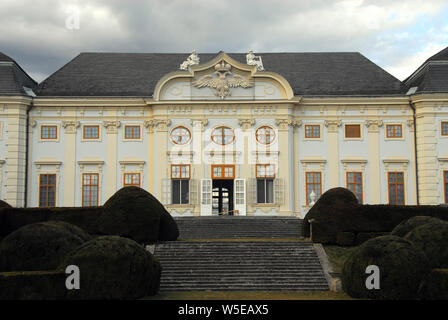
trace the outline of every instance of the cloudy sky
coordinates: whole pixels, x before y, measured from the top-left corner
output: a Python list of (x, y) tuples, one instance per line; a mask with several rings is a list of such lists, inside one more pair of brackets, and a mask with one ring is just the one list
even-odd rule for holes
[(12, 57), (37, 81), (41, 81), (81, 52), (191, 52), (194, 48), (199, 52), (246, 52), (251, 49), (257, 52), (299, 52), (358, 51), (401, 80), (405, 78), (430, 56), (448, 46), (448, 2), (444, 0), (343, 0), (260, 0), (254, 1), (230, 0), (18, 0), (0, 0), (0, 51)]

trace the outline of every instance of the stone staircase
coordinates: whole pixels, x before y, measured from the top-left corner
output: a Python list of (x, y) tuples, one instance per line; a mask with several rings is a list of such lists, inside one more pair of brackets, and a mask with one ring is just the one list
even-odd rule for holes
[[(163, 268), (160, 291), (308, 291), (312, 290), (325, 291), (329, 289), (326, 278), (313, 244), (297, 240), (300, 236), (300, 220), (296, 218), (256, 217), (195, 217), (193, 218), (176, 218), (182, 239), (192, 239), (159, 243), (154, 247), (154, 254), (159, 260)], [(249, 239), (242, 241), (234, 238), (244, 238)]]
[(298, 239), (300, 237), (302, 220), (295, 217), (283, 217), (235, 216), (215, 216), (213, 217), (189, 217), (175, 218), (179, 228), (180, 234), (180, 239), (208, 239), (263, 238), (294, 238)]

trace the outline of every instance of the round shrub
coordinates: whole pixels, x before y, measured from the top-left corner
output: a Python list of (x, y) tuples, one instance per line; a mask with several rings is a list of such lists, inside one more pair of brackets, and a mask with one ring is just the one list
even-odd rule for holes
[(134, 299), (156, 293), (153, 291), (158, 288), (157, 281), (160, 281), (160, 270), (156, 267), (160, 267), (149, 252), (133, 240), (116, 236), (101, 236), (86, 243), (70, 253), (61, 265), (61, 269), (65, 269), (69, 265), (76, 265), (80, 271), (80, 290), (72, 290), (68, 293), (70, 298), (75, 299)]
[(22, 271), (45, 270), (51, 270), (57, 268), (60, 263), (68, 253), (88, 240), (90, 236), (79, 228), (64, 222), (56, 221), (42, 222), (27, 225), (16, 230), (4, 238), (0, 244), (0, 271)]
[(410, 240), (413, 244), (424, 252), (428, 258), (432, 268), (448, 268), (448, 223), (444, 222), (431, 222), (415, 228), (408, 233), (403, 239)]
[(313, 219), (315, 220), (312, 225), (312, 237), (313, 242), (328, 243), (336, 243), (336, 236), (341, 231), (354, 231), (351, 222), (359, 206), (358, 202), (354, 194), (346, 188), (338, 187), (329, 190), (325, 192), (308, 212), (305, 217), (302, 224), (302, 234), (306, 237), (310, 237), (310, 224), (308, 220)]
[(159, 235), (158, 240), (163, 241), (169, 241), (176, 240), (179, 236), (179, 230), (177, 224), (171, 215), (167, 210), (162, 211), (160, 218), (159, 233)]
[[(148, 192), (141, 188), (133, 186), (128, 186), (117, 191), (104, 205), (104, 210), (99, 220), (101, 234), (116, 235), (130, 238), (138, 242), (149, 243), (156, 242), (159, 238), (160, 231), (171, 236), (166, 236), (164, 240), (176, 240), (176, 230), (172, 231), (172, 226), (178, 227), (173, 220), (174, 224), (170, 224), (169, 220), (160, 217), (165, 214), (170, 215), (160, 202)], [(164, 225), (160, 229), (160, 223)]]
[(424, 224), (432, 222), (443, 222), (443, 220), (434, 217), (426, 216), (416, 216), (409, 219), (403, 221), (399, 224), (392, 230), (391, 235), (400, 236), (398, 237), (403, 237), (409, 232), (413, 229)]
[(0, 200), (0, 208), (10, 208), (13, 207), (6, 202), (2, 200)]
[[(423, 278), (429, 271), (429, 264), (427, 258), (421, 249), (414, 246), (411, 242), (399, 237), (387, 235), (371, 239), (365, 242), (356, 249), (351, 254), (344, 264), (341, 278), (344, 291), (351, 296), (357, 298), (384, 299), (412, 299), (417, 297), (419, 287)], [(366, 287), (366, 279), (371, 274), (366, 274), (366, 268), (370, 265), (374, 265), (378, 266), (380, 273), (380, 289), (374, 289), (368, 290)]]

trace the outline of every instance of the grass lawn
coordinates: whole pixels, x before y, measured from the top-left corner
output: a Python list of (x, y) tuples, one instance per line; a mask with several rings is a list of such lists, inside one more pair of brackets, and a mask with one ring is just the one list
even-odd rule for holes
[(144, 300), (352, 300), (352, 298), (342, 292), (321, 291), (309, 292), (285, 291), (270, 292), (268, 291), (257, 291), (253, 292), (241, 291), (188, 291), (184, 292), (163, 292), (156, 295), (144, 298)]
[(342, 272), (342, 268), (346, 260), (350, 255), (357, 247), (344, 247), (332, 245), (324, 245), (324, 248), (327, 255), (333, 268), (334, 273), (335, 272), (340, 273)]

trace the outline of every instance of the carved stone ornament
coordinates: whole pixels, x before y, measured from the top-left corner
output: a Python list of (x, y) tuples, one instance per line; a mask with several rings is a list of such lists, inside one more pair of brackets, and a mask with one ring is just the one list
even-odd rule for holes
[(194, 128), (196, 125), (200, 125), (201, 131), (203, 131), (207, 125), (208, 123), (208, 119), (191, 119), (191, 124)]
[(254, 65), (257, 67), (257, 71), (263, 71), (264, 69), (262, 61), (261, 56), (255, 56), (252, 50), (250, 50), (248, 54), (246, 56), (246, 60), (248, 65)]
[(255, 121), (254, 119), (239, 119), (238, 122), (239, 126), (243, 128), (244, 129), (248, 129), (254, 125)]
[(340, 120), (325, 120), (324, 124), (328, 129), (331, 132), (337, 132), (339, 126), (340, 127), (342, 125), (342, 121)]
[(288, 129), (288, 128), (292, 121), (291, 119), (276, 119), (275, 122), (276, 126), (280, 129), (284, 129), (282, 130)]
[(182, 70), (188, 70), (190, 66), (199, 64), (200, 59), (199, 58), (196, 52), (196, 50), (193, 50), (190, 56), (181, 64), (179, 68)]
[(78, 121), (62, 121), (62, 126), (65, 130), (66, 133), (76, 133), (77, 126), (78, 128), (80, 124), (80, 122)]
[(120, 121), (103, 121), (103, 125), (106, 129), (108, 134), (113, 133), (117, 133), (118, 129), (118, 128), (120, 125), (121, 124)]
[(205, 75), (196, 80), (192, 81), (192, 85), (198, 88), (209, 87), (216, 90), (214, 94), (222, 99), (230, 95), (230, 88), (240, 87), (244, 88), (253, 87), (253, 80), (247, 78), (240, 75), (234, 74), (230, 71), (231, 69), (231, 65), (223, 61), (214, 66), (216, 71), (208, 75)]
[(367, 127), (369, 132), (378, 132), (380, 127), (383, 125), (383, 121), (381, 120), (366, 120), (365, 123), (366, 127)]

